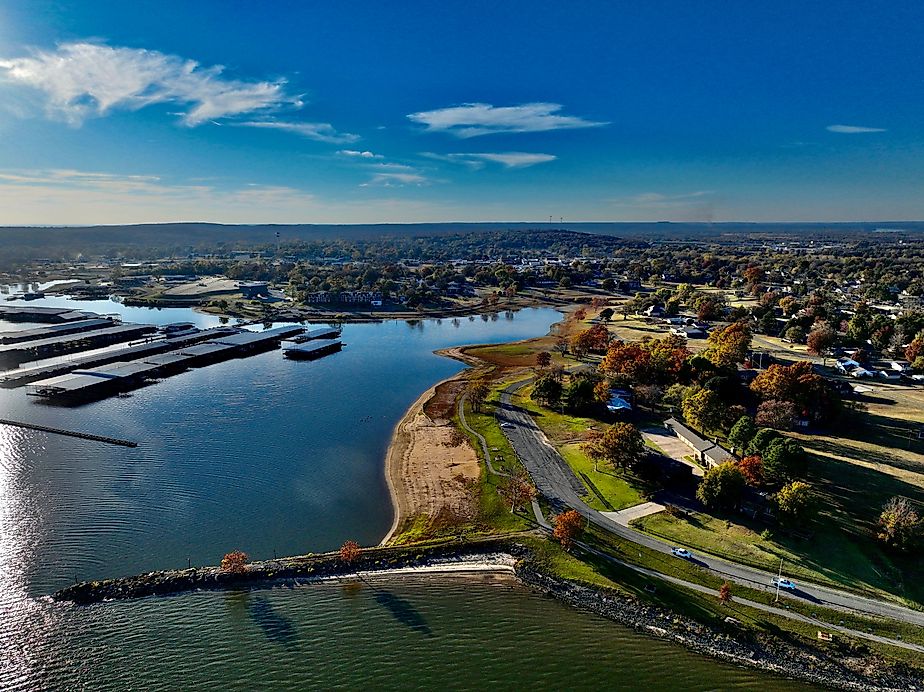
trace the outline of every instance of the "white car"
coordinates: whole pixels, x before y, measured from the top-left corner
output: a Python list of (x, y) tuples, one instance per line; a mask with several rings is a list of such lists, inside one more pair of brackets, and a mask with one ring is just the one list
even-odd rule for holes
[(677, 547), (673, 547), (671, 550), (672, 555), (680, 558), (687, 559), (692, 558), (692, 554), (686, 549)]
[(796, 589), (796, 585), (788, 579), (784, 578), (773, 578), (771, 581), (771, 585), (783, 589), (793, 591)]
[(500, 427), (504, 429), (512, 429), (515, 427), (512, 423), (506, 422), (502, 422), (501, 424), (500, 422)]

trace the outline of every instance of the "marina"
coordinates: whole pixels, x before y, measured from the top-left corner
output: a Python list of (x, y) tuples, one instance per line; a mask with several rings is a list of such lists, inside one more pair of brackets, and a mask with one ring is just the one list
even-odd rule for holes
[(130, 341), (154, 332), (158, 329), (154, 325), (136, 324), (121, 324), (91, 331), (16, 343), (0, 345), (0, 367), (16, 367), (23, 363), (99, 348), (108, 345)]
[[(185, 348), (168, 351), (137, 360), (117, 362), (94, 369), (73, 369), (69, 373), (35, 381), (27, 386), (27, 393), (33, 396), (69, 403), (73, 403), (97, 399), (118, 394), (144, 385), (153, 380), (175, 374), (190, 368), (205, 366), (235, 357), (242, 357), (277, 346), (282, 339), (302, 333), (303, 328), (299, 326), (283, 326), (259, 332), (242, 331), (230, 334), (223, 334), (214, 339)], [(171, 346), (176, 346), (174, 342), (164, 342)]]

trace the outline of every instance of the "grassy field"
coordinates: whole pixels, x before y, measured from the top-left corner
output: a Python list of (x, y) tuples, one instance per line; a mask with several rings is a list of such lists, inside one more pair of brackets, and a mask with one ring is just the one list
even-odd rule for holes
[(602, 469), (595, 471), (593, 463), (580, 449), (576, 443), (562, 446), (559, 450), (579, 479), (581, 479), (588, 491), (584, 499), (591, 507), (600, 511), (613, 511), (636, 505), (645, 501), (639, 490), (635, 487), (624, 477), (614, 472)]

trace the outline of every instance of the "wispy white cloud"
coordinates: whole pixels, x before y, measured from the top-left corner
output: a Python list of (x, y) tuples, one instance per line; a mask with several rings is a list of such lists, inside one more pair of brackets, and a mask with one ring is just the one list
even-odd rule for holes
[(429, 185), (436, 181), (431, 179), (421, 171), (413, 166), (399, 163), (380, 163), (368, 164), (362, 167), (371, 172), (373, 176), (359, 187), (374, 187), (378, 186), (387, 187), (420, 186)]
[(330, 123), (293, 122), (270, 120), (264, 121), (249, 121), (237, 123), (242, 126), (258, 128), (273, 129), (294, 133), (315, 141), (336, 144), (352, 143), (360, 139), (359, 135), (349, 133), (339, 132)]
[(409, 114), (407, 117), (413, 122), (426, 126), (427, 131), (448, 132), (460, 138), (466, 138), (497, 133), (510, 133), (537, 132), (564, 129), (573, 129), (603, 126), (609, 123), (592, 121), (579, 117), (562, 115), (558, 113), (564, 106), (553, 103), (529, 103), (516, 106), (500, 107), (482, 103), (468, 103), (457, 106)]
[(177, 104), (187, 109), (179, 115), (186, 125), (193, 126), (212, 120), (286, 107), (301, 107), (301, 98), (285, 93), (286, 80), (262, 81), (247, 81), (225, 77), (222, 65), (205, 67), (194, 61), (156, 51), (121, 47), (89, 42), (71, 42), (59, 45), (55, 51), (37, 51), (27, 57), (0, 59), (0, 80), (38, 90), (44, 97), (46, 112), (77, 126), (90, 116), (103, 116), (114, 110), (137, 110), (152, 104)]
[(351, 158), (365, 159), (368, 160), (385, 158), (381, 155), (372, 152), (367, 150), (362, 151), (345, 149), (337, 152), (339, 155)]
[(418, 173), (383, 172), (375, 174), (369, 181), (361, 184), (361, 187), (381, 186), (386, 187), (395, 187), (413, 185), (417, 186), (428, 185), (431, 181), (426, 177)]
[(432, 159), (465, 165), (474, 170), (482, 169), (488, 163), (497, 163), (508, 169), (517, 168), (523, 168), (556, 160), (556, 156), (548, 154), (538, 153), (514, 152), (492, 153), (487, 152), (477, 153), (460, 153), (438, 154), (424, 151), (421, 155)]
[(887, 131), (886, 129), (882, 128), (837, 124), (830, 125), (826, 128), (829, 132), (845, 134), (881, 133)]

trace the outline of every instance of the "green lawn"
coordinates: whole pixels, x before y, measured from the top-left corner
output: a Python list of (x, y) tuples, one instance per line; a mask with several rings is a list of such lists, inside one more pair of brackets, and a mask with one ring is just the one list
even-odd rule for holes
[(600, 511), (613, 511), (636, 505), (645, 501), (638, 489), (632, 486), (622, 475), (604, 470), (601, 466), (599, 471), (595, 471), (593, 463), (581, 449), (578, 444), (569, 444), (561, 447), (559, 451), (577, 476), (584, 484), (588, 491), (585, 500), (591, 507)]
[(905, 590), (898, 589), (882, 569), (878, 570), (865, 550), (866, 546), (859, 544), (835, 526), (821, 519), (812, 526), (814, 532), (809, 539), (800, 539), (777, 532), (765, 538), (757, 531), (762, 531), (760, 525), (753, 528), (738, 522), (738, 518), (728, 520), (701, 513), (694, 513), (683, 518), (673, 517), (665, 512), (640, 519), (633, 523), (636, 528), (688, 547), (771, 572), (777, 572), (782, 557), (784, 574), (796, 580), (801, 579), (867, 592), (913, 602), (920, 591), (918, 585), (908, 584)]

